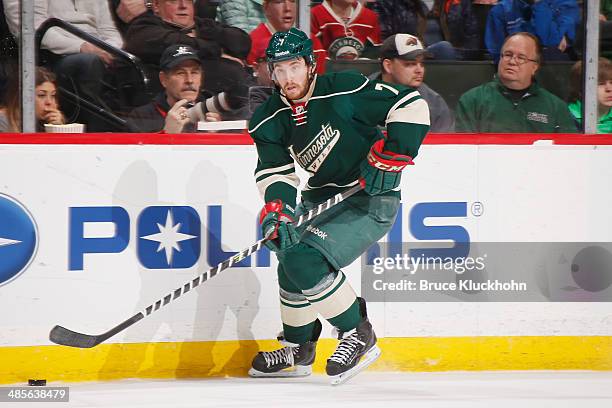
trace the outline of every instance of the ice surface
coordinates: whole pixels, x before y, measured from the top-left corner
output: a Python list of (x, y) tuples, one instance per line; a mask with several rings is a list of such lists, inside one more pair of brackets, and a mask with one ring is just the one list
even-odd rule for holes
[[(274, 379), (228, 378), (213, 378), (197, 380), (126, 380), (110, 382), (94, 382), (70, 384), (49, 383), (48, 386), (70, 386), (70, 403), (53, 403), (52, 407), (110, 407), (114, 408), (133, 407), (162, 408), (239, 407), (243, 408), (276, 407), (296, 408), (347, 407), (387, 408), (396, 407), (420, 408), (425, 407), (456, 408), (460, 407), (515, 408), (537, 407), (612, 408), (612, 372), (583, 372), (579, 371), (545, 372), (462, 372), (440, 373), (391, 373), (369, 372), (362, 373), (341, 386), (332, 387), (324, 375), (315, 375), (305, 378)], [(16, 407), (37, 406), (41, 404), (18, 403)]]

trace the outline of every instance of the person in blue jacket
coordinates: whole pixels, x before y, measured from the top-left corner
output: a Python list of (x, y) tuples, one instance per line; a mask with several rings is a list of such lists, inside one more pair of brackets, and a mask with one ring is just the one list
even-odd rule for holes
[(498, 63), (501, 46), (508, 35), (518, 32), (528, 32), (537, 36), (543, 47), (544, 60), (569, 60), (573, 44), (576, 38), (576, 29), (580, 19), (580, 10), (576, 0), (500, 0), (497, 5), (492, 8), (488, 16), (485, 34), (485, 41), (488, 51)]

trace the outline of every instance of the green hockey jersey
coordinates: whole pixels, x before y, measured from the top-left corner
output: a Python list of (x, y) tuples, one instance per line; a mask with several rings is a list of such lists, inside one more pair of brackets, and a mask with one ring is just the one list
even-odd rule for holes
[(266, 202), (279, 199), (291, 206), (295, 206), (299, 180), (295, 172), (296, 161), (310, 176), (302, 192), (303, 199), (316, 203), (326, 199), (358, 182), (360, 167), (373, 143), (384, 136), (378, 126), (387, 126), (387, 139), (384, 150), (416, 157), (419, 147), (429, 128), (429, 111), (426, 103), (415, 89), (370, 80), (358, 73), (342, 72), (315, 77), (312, 95), (305, 103), (291, 103), (276, 90), (271, 97), (254, 112), (249, 125), (249, 132), (255, 143), (259, 155), (255, 175), (259, 191)]

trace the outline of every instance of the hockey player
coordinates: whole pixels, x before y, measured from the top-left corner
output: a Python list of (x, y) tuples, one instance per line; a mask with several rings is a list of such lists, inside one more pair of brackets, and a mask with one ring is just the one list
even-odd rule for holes
[[(428, 105), (414, 89), (369, 80), (359, 73), (337, 73), (317, 76), (311, 40), (299, 29), (273, 34), (266, 51), (267, 61), (277, 90), (252, 116), (249, 131), (257, 146), (258, 160), (255, 175), (257, 185), (266, 203), (260, 214), (262, 234), (272, 237), (265, 244), (277, 254), (281, 315), (283, 330), (279, 338), (285, 346), (275, 351), (258, 353), (249, 372), (250, 376), (301, 376), (310, 374), (321, 326), (316, 316), (321, 316), (338, 330), (339, 345), (327, 362), (326, 370), (333, 384), (341, 383), (371, 364), (380, 354), (372, 327), (368, 320), (363, 299), (357, 297), (341, 269), (351, 263), (370, 246), (386, 234), (393, 224), (400, 204), (399, 189), (401, 170), (412, 162), (429, 127)], [(298, 228), (292, 224), (296, 216), (337, 193), (360, 182), (360, 178), (365, 182), (364, 190)], [(296, 207), (298, 181), (294, 161), (311, 175), (301, 194), (301, 203)], [(389, 134), (384, 138), (377, 125), (386, 125)]]

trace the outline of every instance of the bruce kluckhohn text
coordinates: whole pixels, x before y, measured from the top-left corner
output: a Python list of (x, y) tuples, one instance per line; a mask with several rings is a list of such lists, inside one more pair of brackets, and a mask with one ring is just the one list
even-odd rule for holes
[(375, 291), (439, 291), (443, 292), (450, 291), (473, 292), (474, 291), (497, 292), (522, 292), (527, 291), (527, 283), (513, 280), (505, 281), (495, 280), (487, 280), (482, 282), (470, 279), (462, 279), (455, 282), (434, 282), (423, 279), (412, 281), (414, 280), (410, 280), (403, 279), (397, 282), (385, 282), (382, 280), (374, 280), (372, 286)]

